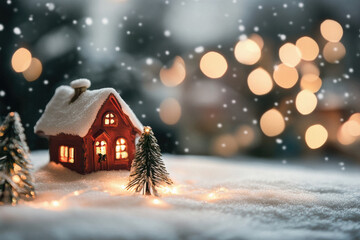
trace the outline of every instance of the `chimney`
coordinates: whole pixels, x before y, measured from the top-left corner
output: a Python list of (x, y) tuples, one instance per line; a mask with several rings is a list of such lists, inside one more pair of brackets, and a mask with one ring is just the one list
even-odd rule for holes
[(70, 85), (74, 90), (74, 95), (71, 100), (69, 104), (70, 104), (77, 100), (76, 99), (91, 86), (91, 82), (87, 79), (78, 79), (71, 82)]

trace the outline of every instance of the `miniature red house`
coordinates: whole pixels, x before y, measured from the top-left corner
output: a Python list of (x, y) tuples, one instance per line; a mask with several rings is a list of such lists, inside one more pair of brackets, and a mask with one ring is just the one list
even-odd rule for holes
[(36, 134), (48, 137), (49, 141), (50, 161), (59, 163), (70, 169), (83, 174), (101, 170), (107, 170), (130, 169), (132, 161), (135, 155), (135, 141), (138, 134), (141, 134), (143, 126), (129, 107), (115, 90), (111, 88), (106, 88), (95, 90), (87, 90), (90, 86), (90, 81), (86, 79), (80, 79), (71, 82), (71, 86), (61, 86), (55, 90), (55, 94), (48, 104), (43, 114), (36, 124), (34, 130)]

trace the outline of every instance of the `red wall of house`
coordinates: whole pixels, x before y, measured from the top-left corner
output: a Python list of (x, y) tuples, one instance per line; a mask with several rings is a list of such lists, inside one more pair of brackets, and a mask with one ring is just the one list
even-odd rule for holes
[[(100, 109), (96, 118), (90, 130), (84, 139), (84, 144), (86, 147), (86, 151), (85, 156), (88, 161), (85, 167), (85, 172), (89, 172), (101, 170), (116, 170), (123, 169), (130, 170), (131, 164), (135, 156), (135, 138), (137, 133), (137, 129), (133, 127), (128, 117), (122, 111), (120, 106), (115, 97), (111, 94)], [(128, 160), (115, 160), (115, 154), (116, 140), (119, 138), (125, 138), (127, 141)], [(100, 141), (104, 139), (107, 143), (107, 162), (98, 163), (98, 158), (95, 154), (95, 149), (94, 145), (96, 140)], [(117, 121), (117, 126), (104, 126), (103, 121), (105, 114), (109, 112), (113, 113), (116, 117)]]
[[(51, 161), (62, 164), (64, 166), (70, 169), (80, 173), (85, 173), (84, 170), (84, 165), (86, 161), (84, 158), (83, 142), (84, 143), (82, 138), (78, 136), (69, 135), (65, 134), (60, 134), (56, 136), (50, 136), (49, 140), (49, 144), (50, 160)], [(59, 150), (61, 145), (67, 146), (70, 147), (74, 147), (74, 163), (61, 162), (59, 161), (60, 157), (60, 150)]]

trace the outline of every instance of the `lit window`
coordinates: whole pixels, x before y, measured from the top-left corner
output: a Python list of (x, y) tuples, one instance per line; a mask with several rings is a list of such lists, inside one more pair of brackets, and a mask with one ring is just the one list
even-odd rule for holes
[(62, 162), (65, 162), (74, 163), (74, 148), (72, 147), (64, 146), (60, 146), (60, 159), (58, 159)]
[(128, 158), (127, 146), (126, 141), (124, 138), (119, 138), (116, 142), (116, 146), (115, 150), (116, 154), (116, 159), (124, 159)]
[(95, 145), (96, 147), (96, 154), (106, 155), (106, 145), (107, 145), (106, 141), (96, 141)]
[(112, 113), (106, 113), (104, 120), (104, 125), (112, 126), (116, 124), (115, 117), (116, 116)]

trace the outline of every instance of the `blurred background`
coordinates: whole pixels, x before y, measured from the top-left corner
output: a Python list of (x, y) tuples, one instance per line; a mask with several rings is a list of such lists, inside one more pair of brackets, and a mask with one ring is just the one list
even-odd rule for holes
[(1, 120), (10, 111), (18, 111), (25, 128), (29, 146), (33, 150), (47, 148), (47, 140), (33, 134), (33, 128), (58, 85), (67, 85), (76, 78), (89, 78), (92, 82), (91, 90), (106, 87), (114, 87), (130, 106), (143, 124), (152, 126), (164, 153), (215, 155), (226, 157), (245, 155), (281, 160), (285, 163), (291, 159), (315, 158), (323, 162), (339, 156), (349, 162), (360, 163), (360, 100), (359, 66), (360, 54), (360, 1), (334, 1), (200, 0), (172, 1), (120, 0), (62, 0), (50, 1), (34, 0), (30, 1), (2, 0), (0, 6), (0, 108)]

